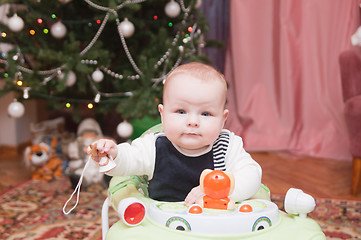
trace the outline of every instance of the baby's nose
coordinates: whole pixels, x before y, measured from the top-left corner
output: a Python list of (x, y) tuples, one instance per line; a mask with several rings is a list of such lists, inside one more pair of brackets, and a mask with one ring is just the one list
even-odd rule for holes
[(193, 115), (189, 115), (187, 123), (187, 126), (196, 127), (200, 126), (199, 125), (199, 119), (198, 117)]

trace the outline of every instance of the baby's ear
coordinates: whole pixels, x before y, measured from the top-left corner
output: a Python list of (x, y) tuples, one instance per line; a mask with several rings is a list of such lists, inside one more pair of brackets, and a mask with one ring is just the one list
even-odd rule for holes
[(162, 104), (158, 104), (158, 110), (160, 114), (161, 118), (162, 123), (163, 121), (163, 113), (164, 105)]
[(229, 110), (228, 109), (224, 109), (223, 115), (225, 120), (227, 119), (229, 114)]
[(228, 109), (224, 109), (223, 114), (223, 123), (222, 128), (224, 128), (224, 126), (229, 114), (229, 110)]
[(160, 114), (162, 114), (164, 106), (162, 105), (164, 104), (158, 104), (158, 110)]

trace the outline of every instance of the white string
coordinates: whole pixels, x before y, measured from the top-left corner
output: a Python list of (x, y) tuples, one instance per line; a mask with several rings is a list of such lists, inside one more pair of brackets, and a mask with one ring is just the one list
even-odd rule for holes
[[(71, 211), (75, 209), (79, 202), (80, 190), (84, 175), (86, 169), (90, 161), (92, 161), (90, 155), (88, 159), (88, 160), (85, 165), (80, 177), (79, 181), (76, 187), (70, 197), (64, 205), (63, 209), (63, 213), (66, 215), (68, 215)], [(75, 193), (77, 193), (76, 200), (76, 202), (74, 206), (68, 211), (65, 210), (67, 205), (73, 197)]]

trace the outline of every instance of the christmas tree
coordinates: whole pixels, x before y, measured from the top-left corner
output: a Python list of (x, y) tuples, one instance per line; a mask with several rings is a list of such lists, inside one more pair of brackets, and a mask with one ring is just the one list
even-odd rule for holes
[(202, 49), (206, 44), (203, 37), (208, 28), (206, 20), (199, 10), (199, 1), (173, 0), (62, 0), (56, 1), (26, 0), (9, 0), (3, 2), (9, 5), (6, 23), (1, 23), (1, 44), (8, 44), (10, 50), (1, 52), (0, 65), (2, 80), (6, 82), (0, 92), (0, 96), (10, 91), (20, 92), (18, 102), (31, 98), (46, 98), (53, 108), (68, 108), (76, 112), (78, 104), (86, 104), (96, 112), (101, 113), (116, 111), (125, 119), (157, 116), (157, 104), (161, 101), (163, 81), (173, 68), (186, 61), (197, 61), (208, 62), (206, 56), (202, 54)]

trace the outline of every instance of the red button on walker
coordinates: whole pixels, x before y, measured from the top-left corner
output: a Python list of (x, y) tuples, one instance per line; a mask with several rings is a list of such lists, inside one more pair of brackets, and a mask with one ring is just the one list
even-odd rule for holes
[(124, 213), (124, 220), (130, 225), (136, 225), (140, 223), (144, 219), (145, 215), (145, 208), (141, 203), (135, 202), (137, 203), (130, 204), (126, 209)]

